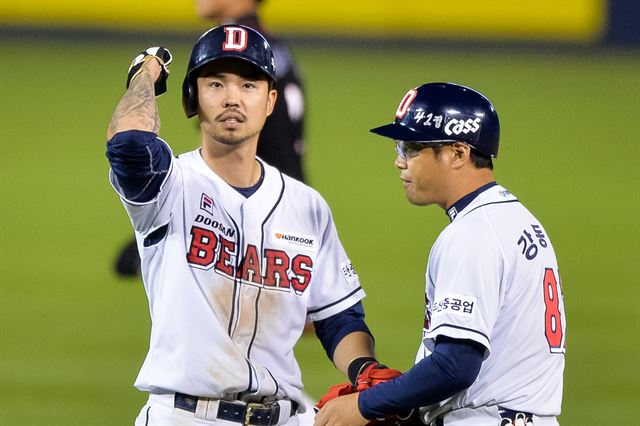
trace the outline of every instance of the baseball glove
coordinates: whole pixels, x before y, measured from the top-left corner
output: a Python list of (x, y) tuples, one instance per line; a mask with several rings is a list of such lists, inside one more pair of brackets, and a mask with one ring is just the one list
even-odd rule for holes
[(161, 47), (150, 47), (136, 56), (132, 61), (127, 73), (126, 88), (128, 88), (131, 82), (140, 72), (142, 65), (149, 59), (154, 58), (159, 61), (159, 62), (162, 67), (162, 71), (160, 76), (156, 82), (154, 87), (156, 97), (166, 92), (167, 88), (167, 80), (169, 75), (169, 71), (167, 67), (172, 61), (172, 55), (168, 49)]
[[(329, 391), (323, 395), (319, 402), (314, 407), (317, 411), (333, 399), (342, 396), (363, 391), (379, 384), (394, 379), (402, 374), (399, 370), (391, 369), (376, 362), (368, 364), (358, 375), (355, 381), (355, 385), (351, 383), (344, 383), (336, 385), (330, 387)], [(370, 421), (366, 426), (380, 426), (403, 425), (409, 422), (413, 419), (414, 409), (405, 416), (393, 415), (382, 418), (375, 419)]]

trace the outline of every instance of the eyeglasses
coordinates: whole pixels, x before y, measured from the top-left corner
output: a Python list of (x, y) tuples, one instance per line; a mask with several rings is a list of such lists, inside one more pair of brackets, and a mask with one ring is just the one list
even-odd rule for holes
[(395, 140), (396, 146), (396, 153), (402, 160), (406, 161), (417, 156), (421, 150), (428, 148), (433, 148), (448, 145), (454, 143), (451, 141), (440, 140), (428, 141), (409, 141)]

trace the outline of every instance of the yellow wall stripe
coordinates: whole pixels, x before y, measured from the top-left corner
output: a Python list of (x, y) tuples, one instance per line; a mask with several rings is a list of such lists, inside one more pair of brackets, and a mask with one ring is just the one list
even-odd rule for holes
[[(423, 37), (471, 38), (486, 39), (497, 38), (578, 41), (594, 41), (603, 34), (606, 20), (606, 0), (334, 0), (265, 0), (262, 12), (265, 22), (279, 33), (314, 34), (355, 37), (385, 36), (418, 38)], [(0, 23), (22, 25), (102, 28), (120, 29), (198, 31), (207, 27), (207, 23), (195, 17), (193, 0), (6, 0), (0, 3)]]

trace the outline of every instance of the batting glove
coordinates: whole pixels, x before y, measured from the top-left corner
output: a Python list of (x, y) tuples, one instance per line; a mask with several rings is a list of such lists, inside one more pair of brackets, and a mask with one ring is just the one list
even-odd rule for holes
[(167, 67), (172, 62), (172, 55), (168, 49), (161, 47), (151, 47), (142, 52), (134, 58), (128, 70), (126, 85), (127, 89), (131, 82), (141, 71), (142, 65), (147, 61), (154, 58), (159, 62), (162, 67), (162, 70), (160, 76), (155, 83), (155, 95), (158, 96), (166, 92), (167, 88), (167, 82), (169, 71)]

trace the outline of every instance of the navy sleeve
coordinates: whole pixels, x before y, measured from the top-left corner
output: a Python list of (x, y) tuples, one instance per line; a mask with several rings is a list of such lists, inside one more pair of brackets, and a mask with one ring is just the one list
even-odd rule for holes
[(357, 303), (345, 310), (322, 320), (314, 322), (315, 332), (321, 343), (329, 359), (333, 361), (333, 357), (336, 347), (344, 337), (353, 332), (362, 331), (370, 335), (372, 334), (364, 321), (364, 311), (361, 301)]
[(385, 416), (391, 414), (406, 414), (410, 409), (432, 404), (446, 399), (457, 393), (466, 389), (473, 384), (480, 370), (485, 349), (481, 344), (470, 340), (453, 339), (441, 336), (437, 340), (432, 354), (425, 358), (404, 374), (389, 382), (383, 383), (361, 392), (358, 402), (359, 408), (363, 416), (368, 419)]
[(119, 186), (128, 200), (138, 202), (148, 202), (156, 197), (171, 165), (171, 152), (167, 145), (159, 139), (155, 133), (151, 132), (134, 130), (116, 133), (108, 142), (106, 155), (110, 163), (112, 171)]

